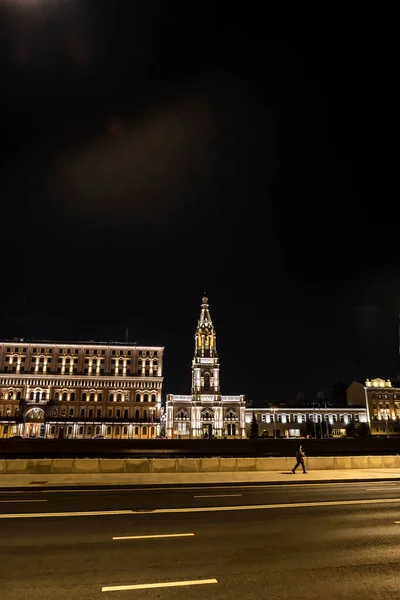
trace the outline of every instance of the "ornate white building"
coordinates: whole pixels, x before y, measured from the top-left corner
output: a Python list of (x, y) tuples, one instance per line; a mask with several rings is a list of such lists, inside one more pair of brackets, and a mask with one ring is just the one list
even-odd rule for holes
[(192, 393), (188, 396), (168, 394), (166, 404), (166, 437), (171, 438), (246, 438), (245, 410), (245, 399), (243, 395), (237, 396), (222, 396), (220, 392), (219, 367), (219, 361), (216, 345), (216, 335), (209, 311), (208, 298), (203, 296), (200, 316), (195, 335), (195, 350), (192, 365)]
[(127, 343), (57, 342), (14, 340), (0, 340), (0, 438), (16, 436), (55, 438), (86, 438), (99, 437), (123, 439), (141, 438), (150, 439), (160, 434), (163, 347), (145, 347)]

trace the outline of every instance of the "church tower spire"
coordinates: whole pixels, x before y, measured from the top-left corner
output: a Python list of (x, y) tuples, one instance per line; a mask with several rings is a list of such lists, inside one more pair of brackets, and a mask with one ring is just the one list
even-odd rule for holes
[(205, 295), (202, 300), (200, 316), (195, 334), (195, 348), (194, 357), (192, 363), (192, 395), (196, 396), (203, 394), (219, 395), (220, 391), (219, 382), (219, 361), (216, 346), (216, 336), (209, 309), (208, 299)]

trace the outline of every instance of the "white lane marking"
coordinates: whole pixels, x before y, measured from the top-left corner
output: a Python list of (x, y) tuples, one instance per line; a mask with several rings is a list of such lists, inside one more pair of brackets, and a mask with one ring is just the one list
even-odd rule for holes
[(384, 487), (386, 488), (379, 487), (381, 488), (366, 488), (366, 491), (396, 491), (398, 490), (397, 486), (396, 488)]
[(209, 584), (214, 584), (218, 583), (217, 579), (205, 579), (201, 580), (178, 581), (172, 582), (154, 583), (144, 584), (126, 585), (116, 586), (108, 586), (102, 588), (102, 592), (114, 591), (131, 590), (158, 588), (172, 587), (185, 586), (202, 585)]
[(111, 539), (116, 540), (140, 539), (166, 538), (183, 537), (188, 537), (196, 535), (193, 533), (180, 533), (178, 534), (169, 534), (149, 535), (127, 536), (114, 537)]
[[(135, 511), (129, 510), (118, 510), (114, 511), (97, 511), (75, 512), (65, 512), (43, 513), (28, 513), (0, 514), (0, 519), (15, 518), (25, 518), (48, 517), (63, 517), (86, 516), (96, 516), (119, 515), (131, 515)], [(141, 511), (137, 511), (138, 515)]]
[(329, 501), (281, 504), (249, 505), (220, 506), (208, 507), (196, 507), (180, 508), (160, 509), (138, 510), (95, 511), (79, 512), (32, 513), (0, 514), (0, 519), (23, 518), (50, 517), (66, 517), (89, 516), (128, 515), (136, 514), (141, 515), (168, 514), (179, 513), (216, 512), (247, 510), (261, 510), (287, 508), (325, 507), (332, 506), (364, 505), (380, 503), (383, 504), (389, 504), (400, 503), (400, 498), (382, 498), (378, 499), (366, 499), (342, 501)]
[[(0, 491), (0, 495), (9, 494), (31, 494), (54, 493), (58, 494), (69, 493), (84, 493), (89, 494), (93, 493), (116, 492), (130, 493), (150, 491), (154, 492), (161, 491), (184, 491), (213, 489), (217, 490), (222, 489), (241, 489), (245, 490), (262, 489), (266, 491), (271, 488), (302, 488), (315, 489), (319, 487), (335, 487), (342, 486), (347, 487), (352, 486), (361, 487), (368, 483), (373, 484), (375, 480), (373, 478), (367, 481), (356, 481), (339, 480), (333, 483), (306, 483), (270, 484), (268, 483), (256, 485), (245, 485), (213, 486), (211, 483), (210, 486), (160, 487), (143, 487), (139, 486), (134, 488), (120, 488), (78, 489), (80, 488), (38, 489), (33, 488), (18, 492), (14, 490), (9, 491), (5, 490)], [(391, 485), (398, 485), (400, 482), (400, 477), (395, 479), (382, 480), (378, 478), (376, 483), (383, 483), (387, 481)]]
[(228, 497), (240, 497), (243, 495), (241, 494), (214, 494), (212, 495), (195, 495), (192, 497), (197, 498), (209, 498)]
[(16, 499), (12, 499), (10, 500), (0, 500), (0, 503), (22, 503), (41, 502), (47, 502), (47, 500), (45, 499), (40, 499), (24, 500)]

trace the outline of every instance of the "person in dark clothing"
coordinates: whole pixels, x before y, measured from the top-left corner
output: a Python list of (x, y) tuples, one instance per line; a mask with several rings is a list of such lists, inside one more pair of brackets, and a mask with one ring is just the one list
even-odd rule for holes
[(292, 470), (292, 473), (295, 473), (296, 470), (299, 466), (301, 464), (303, 469), (303, 473), (307, 473), (304, 462), (305, 453), (303, 452), (301, 444), (299, 444), (296, 449), (296, 460), (297, 462), (295, 466)]

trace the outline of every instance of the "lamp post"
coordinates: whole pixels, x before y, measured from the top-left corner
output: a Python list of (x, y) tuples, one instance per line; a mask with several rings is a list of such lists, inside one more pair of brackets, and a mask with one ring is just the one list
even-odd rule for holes
[(312, 403), (313, 407), (313, 420), (314, 434), (314, 438), (316, 438), (316, 430), (315, 413), (315, 405), (316, 403), (314, 402)]
[(322, 402), (325, 406), (325, 416), (326, 436), (328, 440), (329, 438), (329, 419), (327, 411), (327, 402), (324, 401)]
[(271, 407), (270, 409), (273, 414), (273, 425), (274, 439), (276, 439), (276, 428), (275, 419), (276, 411), (276, 407)]

